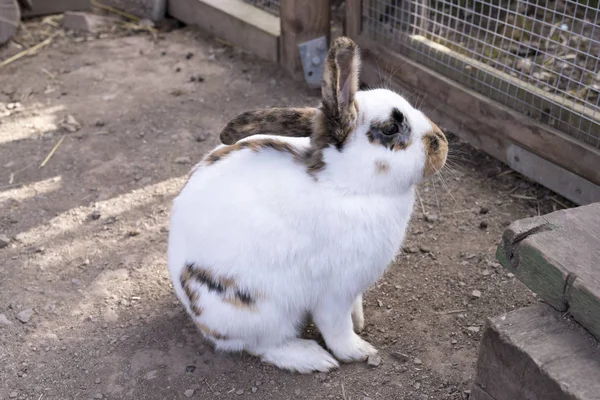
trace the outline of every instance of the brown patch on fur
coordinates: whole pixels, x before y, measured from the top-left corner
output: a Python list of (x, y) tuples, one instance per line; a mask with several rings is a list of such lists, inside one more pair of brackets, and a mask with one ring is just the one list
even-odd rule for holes
[(276, 139), (256, 139), (242, 142), (238, 142), (232, 145), (222, 147), (212, 152), (203, 160), (206, 165), (211, 165), (223, 159), (233, 152), (245, 149), (249, 149), (255, 152), (266, 149), (271, 149), (283, 153), (287, 153), (300, 160), (303, 158), (300, 152), (290, 144)]
[(379, 160), (378, 159), (375, 163), (375, 170), (377, 174), (382, 175), (386, 174), (390, 170), (390, 166), (387, 162)]
[(200, 316), (203, 311), (202, 307), (198, 306), (197, 303), (199, 296), (199, 294), (191, 288), (192, 275), (187, 265), (180, 277), (180, 284), (186, 295), (188, 297), (190, 310), (193, 312), (195, 316)]
[(196, 322), (196, 326), (200, 331), (202, 333), (207, 337), (214, 340), (228, 340), (228, 336), (219, 333), (211, 329), (206, 325), (201, 323)]
[(291, 137), (307, 137), (311, 136), (313, 127), (313, 120), (317, 113), (317, 108), (276, 108), (247, 111), (237, 116), (227, 123), (220, 135), (220, 139), (223, 144), (230, 145), (235, 143), (242, 139), (253, 135), (264, 134)]
[(228, 303), (237, 308), (256, 311), (256, 300), (258, 295), (249, 293), (248, 291), (241, 288), (237, 285), (234, 279), (230, 278), (217, 277), (210, 271), (204, 268), (199, 267), (193, 264), (187, 264), (182, 275), (182, 286), (189, 297), (193, 295), (197, 301), (197, 292), (188, 293), (189, 284), (192, 280), (205, 287), (210, 291), (214, 292), (220, 295), (223, 302)]
[(432, 126), (432, 129), (425, 134), (422, 139), (424, 148), (426, 153), (426, 163), (423, 176), (428, 177), (439, 171), (444, 165), (446, 161), (448, 150), (448, 143), (446, 137), (437, 125), (436, 125), (428, 119)]

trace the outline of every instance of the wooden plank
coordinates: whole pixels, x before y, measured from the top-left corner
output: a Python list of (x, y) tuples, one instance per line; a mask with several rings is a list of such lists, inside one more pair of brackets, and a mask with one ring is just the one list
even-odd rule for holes
[(22, 10), (22, 16), (23, 18), (62, 13), (68, 11), (82, 11), (91, 10), (91, 5), (89, 0), (55, 0), (51, 1), (45, 0), (32, 0), (32, 10)]
[[(539, 304), (534, 306), (520, 309), (487, 321), (479, 351), (472, 395), (473, 400), (591, 400), (600, 398), (600, 350), (597, 342), (582, 328), (571, 321), (563, 319), (561, 314), (545, 304)], [(483, 391), (487, 396), (479, 396)]]
[(141, 18), (145, 18), (154, 21), (159, 21), (165, 18), (167, 6), (167, 0), (100, 0), (101, 3), (115, 8)]
[(483, 150), (525, 176), (543, 185), (579, 205), (600, 201), (600, 186), (519, 146), (505, 136), (490, 134), (494, 128), (474, 120), (468, 109), (457, 109), (448, 104), (441, 106), (437, 95), (425, 93), (421, 95), (421, 90), (408, 84), (401, 73), (396, 74), (391, 78), (392, 74), (380, 68), (385, 62), (377, 60), (366, 51), (363, 51), (362, 73), (361, 80), (369, 85), (390, 87), (406, 95), (413, 102), (418, 101), (421, 109), (444, 130), (455, 133), (475, 147)]
[(563, 312), (567, 311), (594, 336), (600, 339), (600, 202), (585, 206), (554, 212), (543, 216), (524, 219), (515, 222), (508, 227), (498, 248), (497, 255), (499, 262), (546, 302), (556, 309)]
[(362, 0), (346, 0), (346, 15), (344, 23), (344, 35), (351, 37), (358, 37), (361, 31), (362, 27)]
[(20, 8), (16, 0), (0, 0), (0, 45), (5, 43), (12, 38), (20, 24), (21, 16)]
[(364, 60), (370, 60), (386, 74), (393, 74), (395, 80), (399, 81), (413, 92), (418, 92), (435, 99), (436, 108), (443, 108), (442, 112), (458, 126), (463, 128), (454, 132), (461, 137), (463, 129), (470, 131), (472, 136), (484, 135), (493, 136), (504, 143), (507, 139), (551, 162), (588, 180), (596, 185), (600, 184), (600, 150), (580, 142), (569, 136), (498, 103), (443, 76), (367, 38), (361, 36), (355, 39), (361, 47)]
[(263, 59), (277, 63), (279, 59), (279, 48), (280, 26), (279, 18), (240, 0), (168, 0), (168, 13), (186, 24), (196, 25), (216, 36), (232, 44), (255, 54)]
[(313, 0), (309, 1), (301, 0), (281, 0), (280, 7), (281, 36), (280, 49), (280, 64), (290, 75), (296, 79), (303, 79), (303, 74), (301, 61), (298, 48), (298, 44), (323, 36), (327, 38), (329, 44), (330, 33), (331, 0)]

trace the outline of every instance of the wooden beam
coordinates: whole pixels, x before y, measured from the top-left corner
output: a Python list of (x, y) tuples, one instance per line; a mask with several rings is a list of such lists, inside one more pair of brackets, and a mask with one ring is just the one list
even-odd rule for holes
[(323, 36), (327, 37), (327, 43), (329, 43), (330, 34), (331, 0), (281, 0), (280, 5), (281, 39), (280, 58), (280, 64), (290, 75), (296, 79), (303, 79), (303, 73), (301, 61), (298, 48), (298, 44)]
[(524, 219), (512, 223), (505, 232), (497, 251), (497, 260), (543, 300), (559, 311), (568, 312), (595, 337), (600, 339), (600, 267), (600, 202), (586, 206), (558, 211), (542, 216)]
[(68, 11), (84, 11), (91, 10), (91, 5), (89, 0), (56, 0), (52, 1), (44, 0), (32, 0), (32, 10), (22, 10), (22, 17), (24, 18), (35, 17), (43, 15), (56, 14), (62, 13)]
[(362, 17), (362, 0), (346, 0), (346, 15), (344, 23), (344, 35), (351, 37), (358, 37), (361, 31)]
[(5, 43), (13, 37), (19, 27), (21, 18), (21, 13), (19, 5), (16, 0), (0, 0), (0, 45)]
[(473, 388), (470, 400), (514, 400), (518, 399), (539, 400), (586, 400), (597, 399), (600, 392), (600, 351), (595, 340), (583, 329), (567, 319), (547, 305), (541, 304), (520, 309), (489, 320), (486, 325), (480, 347)]
[(263, 59), (277, 63), (279, 59), (279, 48), (280, 26), (279, 18), (240, 0), (168, 0), (168, 13), (175, 18), (187, 24), (196, 25), (214, 35), (232, 44), (255, 54)]
[[(499, 143), (514, 143), (547, 160), (595, 184), (600, 186), (600, 150), (580, 142), (575, 139), (496, 102), (457, 83), (363, 36), (354, 38), (361, 47), (364, 61), (375, 71), (381, 70), (386, 78), (393, 73), (393, 80), (413, 93), (423, 94), (440, 116), (440, 121), (448, 122), (454, 126), (453, 132), (467, 140), (478, 141), (482, 144), (481, 148), (504, 161), (508, 157), (499, 155), (503, 150), (492, 149)], [(386, 83), (387, 79), (379, 79), (367, 84), (377, 84)], [(369, 76), (373, 80), (373, 72)], [(479, 139), (480, 135), (487, 137)]]

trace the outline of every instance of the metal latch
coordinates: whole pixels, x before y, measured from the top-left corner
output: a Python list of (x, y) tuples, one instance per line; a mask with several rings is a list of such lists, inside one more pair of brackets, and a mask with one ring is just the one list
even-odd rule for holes
[(327, 55), (327, 39), (324, 35), (318, 38), (298, 44), (299, 52), (302, 64), (305, 80), (310, 87), (317, 88), (321, 86), (324, 65)]

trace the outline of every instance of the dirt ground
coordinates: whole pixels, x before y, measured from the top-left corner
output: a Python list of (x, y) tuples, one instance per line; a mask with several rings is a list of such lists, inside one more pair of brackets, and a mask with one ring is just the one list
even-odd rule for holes
[[(166, 267), (167, 224), (171, 203), (192, 165), (218, 142), (218, 134), (228, 119), (252, 107), (317, 104), (319, 95), (290, 80), (277, 68), (187, 28), (153, 36), (145, 33), (86, 40), (65, 39), (0, 71), (0, 233), (11, 240), (0, 252), (0, 399), (183, 399), (187, 398), (324, 399), (467, 399), (484, 320), (538, 300), (495, 262), (494, 252), (506, 225), (516, 219), (550, 211), (563, 201), (456, 139), (452, 140), (451, 171), (422, 185), (403, 254), (365, 298), (366, 338), (381, 351), (381, 365), (348, 364), (329, 374), (300, 375), (283, 372), (246, 355), (215, 353), (200, 337), (172, 292)], [(38, 166), (62, 139), (58, 148), (42, 169)]]

